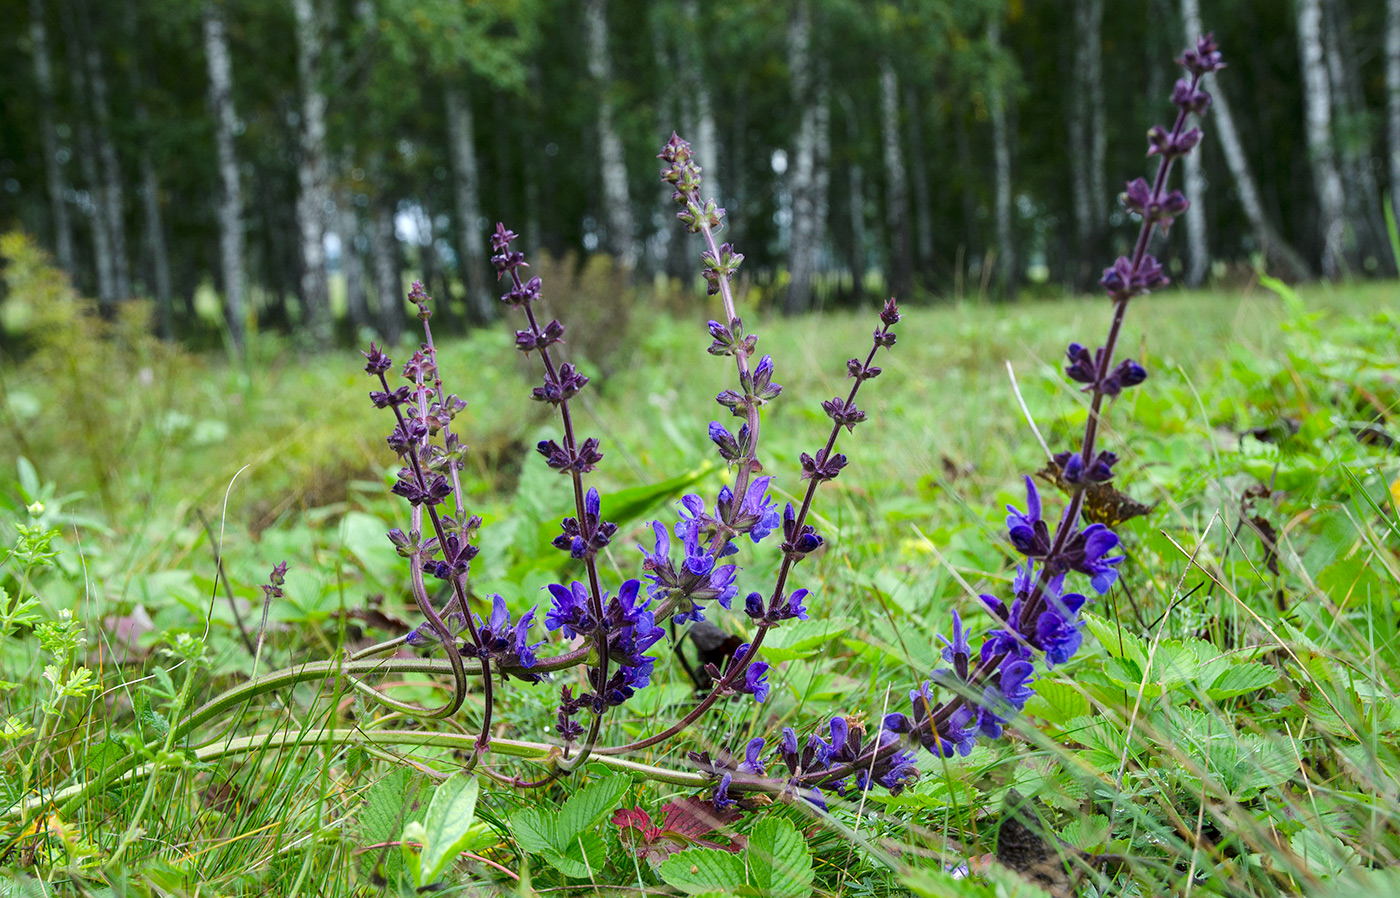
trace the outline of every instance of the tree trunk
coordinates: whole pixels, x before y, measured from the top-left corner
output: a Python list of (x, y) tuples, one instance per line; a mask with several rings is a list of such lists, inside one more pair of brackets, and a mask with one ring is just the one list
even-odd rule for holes
[(332, 325), (324, 248), (325, 220), (328, 193), (325, 152), (327, 99), (321, 83), (323, 44), (321, 12), (312, 0), (291, 0), (296, 22), (297, 70), (301, 99), (299, 143), (297, 216), (302, 264), (300, 283), (305, 338), (316, 347), (329, 348), (332, 337)]
[(1322, 273), (1328, 279), (1339, 277), (1347, 266), (1346, 245), (1345, 194), (1335, 157), (1332, 132), (1332, 113), (1329, 78), (1324, 56), (1320, 0), (1297, 0), (1297, 25), (1304, 92), (1305, 130), (1319, 207), (1319, 224), (1322, 240)]
[(815, 258), (816, 220), (814, 179), (817, 136), (817, 126), (811, 65), (811, 25), (810, 4), (805, 0), (798, 0), (787, 33), (788, 60), (791, 75), (793, 104), (800, 116), (792, 154), (792, 173), (790, 183), (792, 220), (790, 232), (789, 261), (790, 281), (784, 303), (784, 311), (790, 314), (806, 311), (812, 304), (812, 281)]
[(145, 102), (145, 88), (140, 49), (142, 45), (137, 6), (134, 0), (128, 0), (126, 7), (125, 28), (127, 43), (133, 57), (128, 70), (138, 132), (137, 152), (141, 186), (140, 191), (150, 267), (147, 278), (147, 289), (153, 292), (156, 303), (158, 331), (162, 339), (173, 340), (173, 315), (170, 264), (160, 205), (160, 185), (151, 154), (152, 130), (149, 112)]
[(682, 12), (687, 25), (687, 40), (681, 51), (689, 97), (693, 100), (695, 121), (694, 142), (695, 155), (703, 169), (706, 197), (713, 197), (718, 205), (724, 205), (721, 184), (717, 175), (719, 170), (719, 141), (711, 94), (700, 55), (705, 39), (699, 21), (698, 0), (682, 0)]
[(603, 217), (607, 224), (606, 246), (623, 269), (630, 272), (636, 265), (636, 252), (633, 237), (634, 229), (623, 144), (614, 121), (611, 96), (613, 85), (607, 31), (605, 0), (585, 0), (585, 33), (589, 73), (596, 83), (599, 94), (596, 124), (597, 128), (605, 213)]
[(43, 0), (30, 0), (29, 6), (31, 18), (30, 31), (36, 82), (41, 144), (43, 152), (54, 239), (55, 256), (60, 267), (71, 275), (75, 273), (72, 228), (66, 202), (66, 185), (59, 154), (59, 147), (54, 119), (55, 103), (52, 69), (45, 18), (45, 5)]
[(79, 9), (79, 26), (82, 32), (84, 52), (84, 63), (89, 81), (96, 146), (102, 170), (102, 190), (104, 197), (102, 208), (106, 215), (111, 242), (115, 296), (118, 301), (128, 299), (132, 294), (129, 262), (126, 248), (124, 190), (120, 163), (112, 133), (109, 94), (100, 52), (92, 28), (92, 11), (84, 1)]
[[(1249, 164), (1248, 157), (1235, 126), (1227, 98), (1212, 76), (1208, 76), (1207, 86), (1211, 88), (1213, 101), (1209, 114), (1210, 124), (1235, 183), (1240, 204), (1265, 258), (1284, 268), (1287, 276), (1300, 280), (1312, 279), (1313, 272), (1301, 254), (1286, 241), (1267, 216), (1258, 186)], [(1187, 42), (1193, 42), (1204, 33), (1199, 8), (1199, 0), (1182, 0), (1182, 13)], [(1391, 0), (1399, 5), (1400, 0)]]
[[(988, 93), (992, 127), (995, 176), (995, 205), (998, 272), (1003, 299), (1014, 300), (1018, 284), (1018, 270), (1015, 250), (1012, 199), (1012, 175), (1010, 141), (1007, 119), (1005, 90), (998, 72), (993, 71)], [(988, 42), (994, 53), (999, 51), (1000, 19), (994, 14), (988, 25)]]
[(1386, 58), (1385, 77), (1387, 97), (1387, 134), (1390, 186), (1390, 198), (1393, 216), (1400, 221), (1400, 0), (1387, 0), (1387, 11), (1385, 29), (1385, 54)]
[(1395, 272), (1380, 204), (1381, 190), (1374, 174), (1371, 136), (1365, 98), (1356, 62), (1357, 52), (1348, 30), (1343, 0), (1324, 0), (1324, 36), (1333, 104), (1338, 147), (1344, 172), (1347, 217), (1355, 233), (1360, 251), (1391, 275)]
[(890, 238), (890, 260), (889, 287), (893, 295), (902, 300), (912, 299), (912, 255), (909, 228), (909, 201), (906, 172), (899, 132), (899, 91), (898, 78), (889, 58), (884, 56), (880, 63), (881, 123), (883, 155), (886, 172), (886, 215)]
[[(813, 226), (814, 236), (811, 261), (813, 277), (821, 272), (822, 250), (827, 246), (830, 205), (830, 182), (831, 136), (829, 70), (828, 62), (823, 56), (818, 63), (818, 83), (815, 107), (815, 123), (816, 140), (814, 150), (813, 200)], [(814, 290), (814, 295), (820, 308), (822, 297)]]
[(404, 303), (400, 273), (397, 242), (394, 225), (394, 204), (382, 199), (376, 203), (371, 249), (379, 308), (379, 330), (385, 344), (394, 345), (399, 341), (403, 330)]
[(225, 298), (225, 316), (231, 342), (240, 352), (244, 346), (246, 315), (244, 296), (245, 283), (242, 191), (234, 143), (237, 120), (232, 97), (231, 62), (221, 4), (215, 0), (206, 0), (203, 11), (204, 38), (209, 77), (209, 102), (214, 124), (217, 167), (220, 185), (218, 212), (220, 264)]
[(1090, 280), (1104, 230), (1108, 189), (1105, 172), (1106, 136), (1102, 63), (1102, 32), (1103, 0), (1073, 0), (1073, 77), (1067, 81), (1069, 89), (1069, 128), (1071, 184), (1079, 250), (1075, 281), (1077, 287), (1084, 288)]
[(467, 312), (473, 324), (482, 325), (494, 319), (495, 311), (486, 277), (487, 258), (480, 225), (479, 172), (474, 140), (474, 126), (469, 102), (455, 76), (449, 76), (444, 91), (448, 130), (448, 140), (454, 179), (454, 199), (458, 230), (459, 269), (466, 292)]
[(905, 105), (909, 123), (910, 145), (913, 161), (911, 168), (914, 198), (916, 230), (916, 259), (922, 282), (927, 286), (932, 283), (933, 249), (933, 222), (931, 194), (926, 154), (923, 136), (923, 110), (916, 91), (911, 87), (905, 87)]
[(365, 270), (359, 242), (360, 233), (359, 220), (352, 196), (346, 191), (339, 196), (336, 203), (337, 211), (336, 229), (341, 245), (340, 266), (345, 278), (346, 290), (347, 314), (356, 331), (372, 326), (365, 286)]
[[(846, 163), (850, 240), (847, 249), (847, 264), (852, 274), (852, 301), (859, 305), (863, 298), (864, 278), (866, 270), (867, 234), (865, 218), (865, 196), (864, 171), (855, 154)], [(843, 111), (846, 139), (853, 146), (859, 144), (861, 133), (856, 117), (855, 104), (847, 92), (843, 91), (839, 96)]]
[(91, 220), (96, 288), (99, 308), (105, 314), (111, 314), (117, 298), (110, 220), (105, 210), (106, 197), (99, 178), (97, 164), (98, 152), (85, 108), (87, 104), (87, 86), (83, 66), (77, 61), (83, 58), (82, 42), (75, 19), (71, 3), (65, 2), (61, 6), (65, 36), (69, 49), (68, 58), (73, 61), (66, 66), (71, 81), (73, 116), (77, 140), (77, 154), (84, 182), (87, 186), (93, 201)]

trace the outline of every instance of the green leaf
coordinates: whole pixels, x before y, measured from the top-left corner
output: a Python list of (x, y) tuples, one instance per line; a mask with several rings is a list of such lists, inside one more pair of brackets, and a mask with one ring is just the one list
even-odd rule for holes
[(1208, 696), (1213, 700), (1220, 700), (1249, 693), (1272, 685), (1280, 677), (1277, 669), (1269, 665), (1257, 662), (1251, 662), (1232, 666), (1221, 672), (1207, 689)]
[(667, 884), (689, 895), (698, 895), (706, 892), (717, 891), (730, 893), (746, 885), (744, 863), (738, 856), (719, 849), (699, 848), (672, 855), (664, 860), (658, 867), (658, 873)]
[(854, 621), (844, 618), (823, 618), (788, 623), (775, 631), (771, 637), (764, 642), (762, 649), (763, 659), (771, 663), (793, 660), (804, 660), (818, 653), (853, 625)]
[(1090, 709), (1088, 699), (1072, 684), (1067, 682), (1045, 679), (1037, 682), (1035, 695), (1027, 705), (1026, 710), (1027, 714), (1040, 717), (1052, 724), (1062, 724), (1074, 718), (1087, 715)]
[(631, 779), (624, 775), (596, 779), (567, 800), (558, 815), (556, 828), (557, 840), (553, 842), (554, 847), (562, 852), (567, 853), (569, 845), (575, 841), (576, 837), (593, 827), (601, 818), (616, 808), (622, 796), (631, 786)]
[(757, 826), (750, 837), (747, 855), (749, 860), (752, 882), (759, 893), (777, 898), (803, 898), (812, 894), (813, 871), (811, 854), (803, 837), (789, 820), (777, 817), (768, 817)]
[(510, 819), (511, 830), (519, 847), (526, 852), (539, 854), (554, 847), (558, 839), (555, 826), (556, 818), (538, 809), (527, 809), (512, 815)]
[(472, 825), (475, 819), (475, 810), (480, 788), (479, 782), (474, 776), (458, 773), (438, 787), (429, 806), (423, 825), (427, 835), (421, 860), (422, 870), (422, 884), (434, 882), (473, 838)]
[(1110, 657), (1130, 660), (1136, 663), (1140, 671), (1146, 665), (1147, 651), (1141, 639), (1127, 630), (1093, 614), (1084, 613), (1082, 617), (1091, 632)]
[(581, 879), (596, 879), (598, 872), (606, 866), (607, 858), (606, 847), (600, 835), (595, 831), (588, 831), (579, 835), (562, 852), (549, 848), (541, 852), (541, 856), (552, 866), (568, 877)]

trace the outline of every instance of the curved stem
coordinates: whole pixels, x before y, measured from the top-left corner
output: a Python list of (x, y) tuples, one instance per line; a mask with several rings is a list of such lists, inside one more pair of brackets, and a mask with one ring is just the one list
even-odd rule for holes
[[(368, 730), (356, 728), (338, 728), (313, 731), (287, 730), (258, 734), (192, 749), (193, 758), (202, 762), (260, 751), (323, 745), (367, 744), (377, 746), (399, 745), (473, 751), (480, 737), (472, 734), (438, 733), (414, 730)], [(0, 812), (0, 820), (9, 820), (24, 811), (57, 805), (66, 820), (76, 805), (97, 792), (118, 784), (136, 781), (150, 776), (157, 764), (133, 764), (110, 776), (71, 786), (48, 795), (18, 803)], [(615, 770), (682, 787), (698, 789), (705, 785), (705, 778), (698, 773), (673, 770), (616, 758), (597, 758), (597, 762)], [(492, 750), (502, 755), (545, 764), (558, 754), (559, 747), (547, 744), (506, 739), (492, 739)]]

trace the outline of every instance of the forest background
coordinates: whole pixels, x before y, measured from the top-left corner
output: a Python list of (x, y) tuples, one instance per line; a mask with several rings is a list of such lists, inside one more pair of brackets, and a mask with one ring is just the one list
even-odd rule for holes
[[(459, 329), (495, 317), (484, 236), (496, 219), (516, 223), (528, 246), (558, 258), (607, 253), (625, 283), (650, 284), (699, 275), (655, 172), (654, 149), (674, 128), (690, 138), (723, 205), (761, 301), (789, 312), (858, 303), (879, 294), (951, 298), (1082, 291), (1116, 250), (1111, 226), (1123, 220), (1108, 173), (1137, 170), (1145, 122), (1174, 77), (1170, 58), (1204, 17), (1230, 52), (1230, 77), (1219, 79), (1203, 154), (1188, 160), (1184, 187), (1192, 206), (1166, 263), (1179, 282), (1243, 278), (1260, 265), (1290, 279), (1394, 276), (1383, 211), (1400, 187), (1400, 0), (1243, 0), (1200, 5), (1196, 0), (909, 0), (905, 2), (629, 0), (0, 0), (0, 210), (0, 226), (37, 233), (61, 266), (106, 310), (134, 295), (154, 298), (158, 332), (199, 345), (242, 344), (248, 329), (302, 332), (320, 345), (367, 327), (393, 341), (407, 321), (403, 285), (421, 277), (441, 303), (442, 326)], [(24, 329), (25, 306), (11, 302), (3, 319), (8, 340)]]

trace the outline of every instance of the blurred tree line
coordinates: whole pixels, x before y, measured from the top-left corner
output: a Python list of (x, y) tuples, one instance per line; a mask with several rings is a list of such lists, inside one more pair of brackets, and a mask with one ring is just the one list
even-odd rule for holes
[(0, 0), (0, 227), (32, 230), (104, 310), (134, 295), (154, 298), (163, 336), (197, 333), (196, 295), (218, 295), (226, 336), (239, 345), (248, 325), (299, 332), (321, 345), (350, 329), (372, 328), (391, 341), (402, 331), (404, 278), (426, 279), (450, 328), (485, 322), (495, 314), (485, 235), (496, 219), (522, 232), (528, 251), (607, 253), (631, 281), (694, 276), (699, 264), (657, 179), (656, 150), (673, 129), (690, 139), (733, 224), (728, 236), (747, 254), (746, 271), (773, 304), (789, 312), (861, 301), (872, 293), (1012, 296), (1025, 288), (1086, 289), (1130, 236), (1114, 198), (1125, 175), (1144, 173), (1145, 125), (1171, 115), (1172, 58), (1203, 23), (1216, 32), (1231, 66), (1219, 77), (1203, 157), (1183, 174), (1195, 204), (1169, 262), (1176, 277), (1193, 285), (1234, 265), (1260, 264), (1291, 278), (1394, 275), (1382, 191), (1400, 189), (1400, 0), (1220, 0), (1014, 0), (275, 0)]

